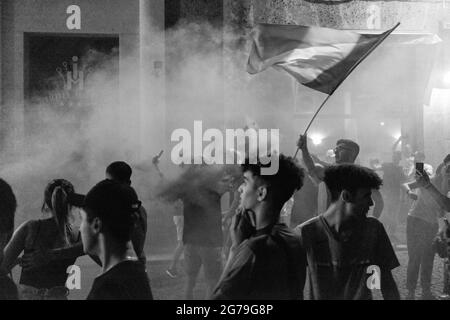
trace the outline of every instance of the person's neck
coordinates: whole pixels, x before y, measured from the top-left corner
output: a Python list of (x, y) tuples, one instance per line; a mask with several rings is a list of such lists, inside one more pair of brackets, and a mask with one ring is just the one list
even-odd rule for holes
[(338, 201), (339, 202), (332, 203), (329, 207), (323, 214), (323, 216), (327, 223), (330, 228), (335, 231), (339, 236), (342, 232), (349, 227), (350, 222), (348, 218), (346, 218), (345, 209), (345, 205)]
[(353, 159), (342, 159), (344, 160), (336, 161), (335, 162), (336, 165), (345, 164), (354, 164), (356, 160), (357, 159), (351, 160)]
[(121, 262), (129, 260), (137, 260), (137, 258), (130, 240), (127, 243), (119, 242), (114, 239), (107, 237), (103, 237), (100, 241), (100, 248), (102, 263), (102, 272), (104, 273), (106, 272)]
[[(256, 227), (255, 225), (256, 230), (260, 230), (265, 228), (269, 226), (270, 225), (274, 225), (276, 222), (274, 218), (274, 213), (277, 209), (263, 202), (260, 206), (255, 209), (255, 221)], [(281, 211), (281, 208), (280, 210), (277, 211)]]

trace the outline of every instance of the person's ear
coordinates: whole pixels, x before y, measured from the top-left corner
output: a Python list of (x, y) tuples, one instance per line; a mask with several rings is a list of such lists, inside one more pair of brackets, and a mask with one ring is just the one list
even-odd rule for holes
[(344, 202), (352, 202), (353, 198), (351, 194), (348, 190), (343, 190), (341, 193), (341, 198), (342, 198)]
[(102, 230), (102, 222), (98, 217), (94, 217), (91, 224), (91, 229), (94, 234), (99, 234)]
[(257, 195), (257, 200), (260, 201), (260, 202), (265, 200), (267, 196), (267, 187), (265, 186), (260, 186), (259, 188), (258, 186)]

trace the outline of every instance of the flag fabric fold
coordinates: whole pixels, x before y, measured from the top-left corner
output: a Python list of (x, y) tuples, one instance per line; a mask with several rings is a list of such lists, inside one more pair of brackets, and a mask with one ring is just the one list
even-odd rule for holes
[(246, 71), (251, 74), (255, 74), (265, 70), (270, 67), (283, 70), (290, 74), (302, 84), (315, 90), (328, 94), (332, 94), (358, 64), (390, 34), (399, 24), (383, 33), (379, 34), (361, 34), (350, 31), (326, 28), (289, 25), (258, 24), (252, 32), (251, 36), (253, 42)]

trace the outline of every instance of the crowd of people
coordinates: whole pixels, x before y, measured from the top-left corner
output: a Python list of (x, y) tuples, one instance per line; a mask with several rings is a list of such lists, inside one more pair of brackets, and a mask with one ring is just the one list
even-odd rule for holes
[[(42, 212), (50, 213), (50, 218), (26, 221), (13, 232), (14, 215), (17, 205), (13, 190), (5, 181), (1, 179), (1, 209), (0, 213), (2, 230), (1, 238), (2, 242), (0, 261), (0, 280), (4, 285), (0, 286), (0, 297), (4, 299), (47, 300), (63, 300), (68, 298), (69, 291), (66, 285), (68, 267), (72, 266), (78, 257), (88, 254), (102, 269), (102, 274), (95, 279), (87, 299), (152, 299), (150, 284), (146, 271), (146, 260), (144, 246), (147, 228), (147, 215), (134, 189), (130, 186), (131, 168), (124, 162), (118, 161), (109, 165), (106, 170), (106, 179), (98, 183), (85, 195), (77, 194), (72, 183), (63, 179), (57, 179), (50, 182), (45, 189)], [(18, 286), (14, 284), (9, 276), (12, 268), (19, 264), (22, 268)], [(81, 216), (81, 225), (75, 229), (74, 218), (77, 211)]]
[[(206, 299), (262, 300), (267, 299), (297, 300), (302, 299), (372, 299), (372, 289), (380, 289), (384, 299), (396, 300), (401, 298), (392, 270), (400, 266), (393, 245), (402, 194), (413, 200), (407, 219), (408, 264), (406, 285), (409, 299), (414, 299), (419, 273), (423, 299), (433, 298), (430, 288), (436, 238), (445, 239), (445, 212), (450, 210), (449, 186), (450, 170), (450, 154), (445, 158), (434, 174), (427, 168), (407, 174), (399, 168), (402, 155), (394, 149), (392, 162), (371, 169), (355, 163), (361, 147), (350, 139), (339, 139), (334, 150), (334, 164), (320, 161), (308, 152), (308, 138), (304, 134), (296, 143), (302, 154), (302, 161), (279, 154), (279, 171), (272, 175), (262, 175), (262, 169), (271, 165), (261, 159), (254, 163), (247, 160), (239, 166), (197, 164), (180, 166), (182, 173), (176, 180), (168, 181), (157, 166), (160, 154), (153, 162), (161, 177), (158, 199), (176, 204), (177, 209), (173, 217), (177, 232), (177, 246), (166, 274), (172, 278), (178, 277), (180, 256), (184, 256), (184, 272), (186, 276), (185, 299), (193, 299), (199, 274), (202, 269), (206, 285)], [(50, 214), (50, 218), (26, 221), (14, 230), (14, 219), (17, 203), (13, 190), (7, 182), (0, 179), (0, 299), (68, 299), (69, 290), (66, 286), (67, 270), (80, 256), (89, 255), (102, 270), (95, 279), (86, 299), (153, 299), (144, 247), (147, 233), (147, 213), (131, 183), (132, 169), (126, 162), (115, 161), (105, 169), (105, 180), (99, 182), (85, 195), (77, 194), (71, 182), (63, 179), (53, 180), (46, 186), (41, 211)], [(22, 268), (18, 285), (12, 281), (11, 271), (17, 264)], [(221, 200), (225, 193), (231, 194), (229, 208), (222, 213)], [(75, 226), (74, 217), (78, 213), (81, 218), (80, 227)], [(416, 153), (416, 162), (423, 162), (423, 154)], [(308, 218), (299, 222), (297, 211)], [(382, 180), (376, 170), (384, 172)]]

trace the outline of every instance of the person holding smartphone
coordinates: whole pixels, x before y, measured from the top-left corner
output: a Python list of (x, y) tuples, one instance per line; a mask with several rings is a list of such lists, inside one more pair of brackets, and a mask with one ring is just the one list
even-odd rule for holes
[[(420, 279), (422, 291), (422, 299), (425, 300), (435, 299), (431, 292), (431, 278), (434, 261), (433, 241), (439, 229), (438, 219), (443, 217), (444, 211), (433, 198), (431, 194), (425, 191), (417, 181), (404, 184), (403, 186), (408, 196), (414, 201), (409, 211), (407, 219), (407, 227), (406, 232), (407, 236), (408, 258), (407, 277), (406, 284), (408, 291), (407, 299), (415, 300), (415, 291), (420, 271)], [(448, 155), (444, 160), (444, 165), (441, 166), (435, 177), (432, 178), (430, 184), (432, 184), (442, 192), (448, 192), (447, 180), (445, 176), (446, 169), (450, 163), (450, 158)], [(423, 176), (428, 174), (422, 162), (416, 162), (416, 172)]]
[[(429, 175), (425, 170), (424, 172), (416, 171), (415, 177), (417, 185), (425, 192), (431, 196), (441, 209), (445, 211), (450, 212), (450, 197), (443, 193), (434, 185), (430, 179)], [(448, 185), (450, 185), (450, 154), (445, 157), (444, 161), (445, 171), (445, 175), (446, 179), (442, 181)]]

